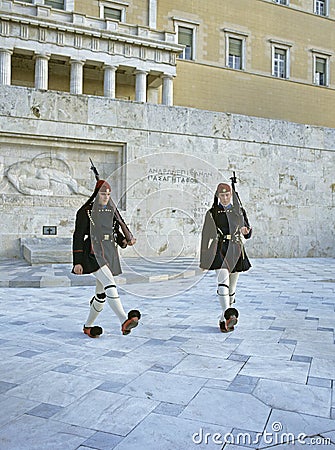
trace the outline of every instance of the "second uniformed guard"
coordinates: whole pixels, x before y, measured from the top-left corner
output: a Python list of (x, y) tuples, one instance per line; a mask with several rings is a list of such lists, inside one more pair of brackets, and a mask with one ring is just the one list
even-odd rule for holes
[(219, 323), (220, 330), (225, 333), (233, 331), (238, 321), (239, 312), (233, 305), (235, 302), (235, 292), (238, 279), (240, 272), (247, 271), (251, 266), (250, 262), (244, 249), (243, 238), (247, 239), (251, 237), (252, 231), (245, 211), (240, 203), (238, 195), (235, 191), (233, 181), (231, 186), (226, 183), (220, 183), (215, 192), (213, 204), (211, 208), (206, 214), (202, 232), (200, 262), (201, 269), (215, 270), (217, 275), (217, 292), (222, 311)]

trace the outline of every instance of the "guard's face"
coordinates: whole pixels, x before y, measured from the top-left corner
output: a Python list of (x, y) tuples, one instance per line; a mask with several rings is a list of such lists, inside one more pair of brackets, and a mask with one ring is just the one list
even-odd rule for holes
[(219, 193), (218, 196), (219, 200), (222, 205), (226, 206), (231, 202), (231, 198), (232, 196), (231, 192), (225, 192), (223, 193)]
[(98, 196), (99, 205), (103, 206), (107, 205), (108, 202), (110, 197), (110, 191), (108, 189), (105, 191), (99, 191)]

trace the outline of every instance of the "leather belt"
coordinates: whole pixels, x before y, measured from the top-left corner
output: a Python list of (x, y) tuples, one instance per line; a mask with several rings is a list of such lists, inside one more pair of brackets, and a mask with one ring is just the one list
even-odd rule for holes
[(229, 234), (227, 235), (219, 235), (219, 239), (222, 240), (232, 240), (233, 238), (233, 236)]

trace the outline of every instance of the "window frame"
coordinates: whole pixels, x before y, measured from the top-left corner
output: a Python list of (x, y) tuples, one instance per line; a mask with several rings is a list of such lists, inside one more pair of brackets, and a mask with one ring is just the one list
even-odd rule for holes
[[(44, 5), (51, 7), (53, 9), (61, 10), (65, 11), (66, 9), (66, 0), (64, 0), (62, 1), (63, 5), (63, 7), (61, 8), (56, 8), (56, 7), (51, 5), (47, 3), (48, 0), (45, 0), (44, 1)], [(51, 0), (49, 0), (49, 1), (53, 1)]]
[(191, 30), (191, 48), (190, 46), (191, 53), (189, 58), (186, 58), (186, 49), (187, 47), (184, 48), (182, 52), (178, 55), (178, 59), (187, 60), (191, 61), (195, 59), (194, 56), (194, 41), (195, 43), (194, 34), (194, 29), (187, 26), (179, 25), (178, 24), (177, 32), (178, 40), (178, 44), (182, 45), (184, 45), (179, 43), (179, 32), (180, 28)]
[(189, 59), (184, 58), (179, 55), (185, 54), (185, 50), (184, 48), (183, 52), (178, 55), (177, 59), (179, 59), (185, 61), (194, 61), (196, 60), (197, 50), (197, 42), (198, 28), (200, 24), (201, 23), (190, 20), (181, 18), (173, 17), (172, 18), (172, 19), (174, 23), (174, 30), (176, 34), (176, 43), (179, 43), (179, 29), (180, 27), (184, 28), (188, 28), (192, 30), (192, 47), (191, 58)]
[[(314, 52), (313, 50), (313, 84), (316, 86), (325, 87), (329, 87), (330, 83), (330, 56), (319, 52)], [(317, 59), (323, 59), (325, 62), (325, 82), (324, 84), (320, 84), (317, 80), (317, 73), (316, 71)]]
[(105, 15), (105, 8), (108, 8), (120, 11), (121, 23), (125, 23), (126, 21), (126, 10), (130, 3), (121, 1), (114, 0), (110, 1), (111, 0), (104, 0), (99, 2), (99, 14), (101, 19), (112, 20), (116, 20), (118, 19), (106, 18)]
[[(321, 17), (328, 17), (329, 5), (329, 1), (327, 0), (314, 0), (314, 14), (315, 14)], [(323, 2), (324, 6), (324, 13), (322, 14), (321, 15), (319, 11), (318, 13), (318, 4), (321, 2)]]
[[(238, 70), (242, 71), (246, 69), (246, 40), (248, 36), (246, 33), (244, 33), (227, 29), (224, 29), (225, 35), (225, 66), (233, 70)], [(241, 41), (241, 67), (239, 68), (232, 67), (229, 65), (230, 45), (230, 39), (235, 39)]]
[[(292, 45), (287, 43), (284, 43), (273, 40), (272, 42), (271, 40), (271, 73), (274, 78), (276, 78), (286, 80), (290, 79), (291, 66), (290, 65), (291, 49)], [(285, 75), (284, 77), (278, 76), (275, 74), (275, 59), (276, 49), (281, 50), (286, 52), (285, 71)]]

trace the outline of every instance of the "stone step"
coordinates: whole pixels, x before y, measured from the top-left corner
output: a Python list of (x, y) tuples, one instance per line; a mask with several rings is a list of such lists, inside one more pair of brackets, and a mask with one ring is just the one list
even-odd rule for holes
[(47, 237), (49, 238), (21, 238), (21, 252), (24, 258), (30, 265), (47, 264), (53, 264), (72, 263), (72, 238)]

